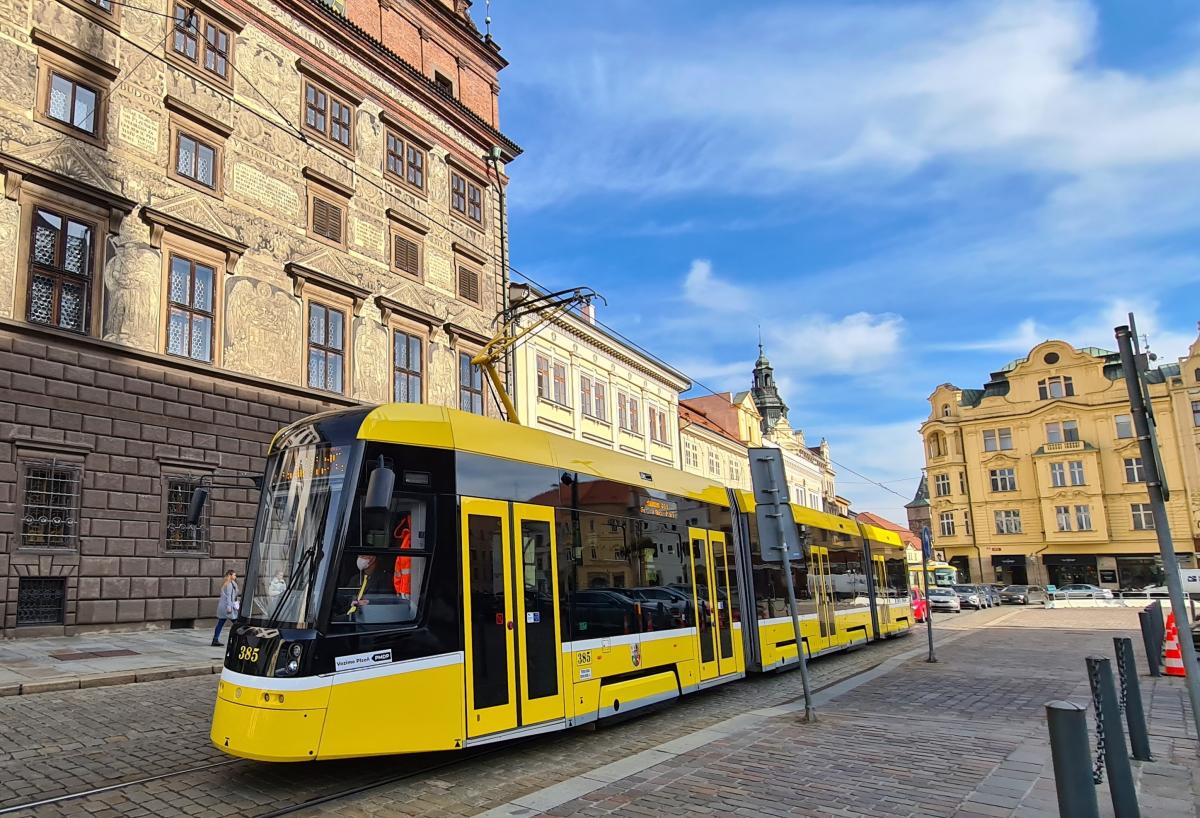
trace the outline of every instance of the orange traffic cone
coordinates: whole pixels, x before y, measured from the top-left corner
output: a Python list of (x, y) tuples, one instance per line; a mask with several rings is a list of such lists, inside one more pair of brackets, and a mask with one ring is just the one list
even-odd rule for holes
[(1178, 630), (1176, 626), (1173, 613), (1170, 613), (1167, 620), (1164, 647), (1164, 665), (1166, 676), (1186, 676), (1179, 639)]

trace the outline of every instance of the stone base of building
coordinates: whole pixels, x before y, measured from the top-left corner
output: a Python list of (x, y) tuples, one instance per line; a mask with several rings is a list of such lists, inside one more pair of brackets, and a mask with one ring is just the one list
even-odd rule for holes
[[(267, 446), (278, 428), (310, 414), (351, 403), (153, 353), (137, 352), (115, 344), (0, 320), (0, 579), (0, 636), (66, 635), (85, 631), (182, 627), (213, 618), (223, 572), (231, 567), (241, 575), (247, 557), (258, 497), (252, 483), (233, 474), (261, 472)], [(188, 482), (216, 479), (204, 532), (181, 531), (179, 510)]]
[[(961, 581), (1014, 584), (1061, 585), (1076, 583), (1087, 583), (1114, 590), (1140, 590), (1148, 586), (1161, 586), (1165, 581), (1157, 546), (1116, 544), (1102, 551), (1081, 549), (1065, 553), (1058, 550), (1024, 547), (1000, 550), (990, 547), (978, 553), (972, 548), (947, 548), (947, 561), (959, 569)], [(1176, 543), (1176, 553), (1181, 567), (1197, 566), (1194, 543)]]

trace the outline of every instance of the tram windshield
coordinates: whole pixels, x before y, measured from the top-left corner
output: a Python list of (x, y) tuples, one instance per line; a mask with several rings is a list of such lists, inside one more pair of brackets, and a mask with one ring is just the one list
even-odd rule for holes
[(313, 578), (321, 564), (322, 552), (329, 553), (334, 549), (343, 497), (347, 489), (347, 467), (352, 447), (319, 443), (284, 448), (272, 461), (263, 493), (258, 534), (248, 571), (246, 591), (242, 601), (242, 613), (251, 621), (301, 628), (310, 626), (317, 614), (315, 602), (311, 597)]

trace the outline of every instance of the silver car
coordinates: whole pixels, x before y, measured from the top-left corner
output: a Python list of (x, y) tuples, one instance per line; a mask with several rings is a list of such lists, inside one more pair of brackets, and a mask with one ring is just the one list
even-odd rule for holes
[(973, 585), (960, 584), (952, 586), (954, 592), (959, 596), (961, 606), (968, 607), (978, 610), (986, 607), (990, 607), (990, 597), (977, 586)]
[(961, 602), (958, 594), (951, 588), (938, 587), (929, 589), (928, 594), (928, 602), (931, 610), (937, 610), (955, 612), (961, 612)]
[(1114, 596), (1111, 590), (1099, 587), (1094, 585), (1082, 583), (1075, 583), (1062, 586), (1057, 589), (1056, 596), (1061, 595), (1067, 599), (1113, 599)]

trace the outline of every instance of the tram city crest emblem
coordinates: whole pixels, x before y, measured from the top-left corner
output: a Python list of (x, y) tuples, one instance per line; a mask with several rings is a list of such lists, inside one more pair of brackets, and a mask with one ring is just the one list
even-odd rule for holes
[(635, 643), (630, 646), (631, 656), (631, 662), (634, 667), (640, 667), (640, 645)]

